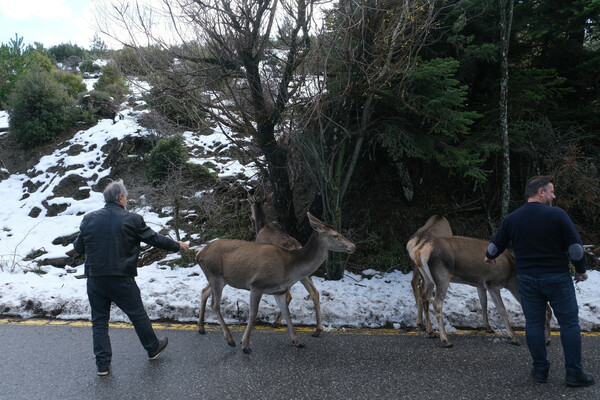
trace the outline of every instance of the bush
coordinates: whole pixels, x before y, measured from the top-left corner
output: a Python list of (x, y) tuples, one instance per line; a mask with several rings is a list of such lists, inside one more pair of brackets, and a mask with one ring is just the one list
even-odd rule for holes
[(96, 64), (90, 59), (86, 59), (79, 64), (79, 70), (83, 73), (87, 73), (92, 74), (100, 71), (101, 67)]
[[(119, 69), (123, 73), (129, 76), (133, 76), (142, 77), (146, 76), (147, 70), (141, 60), (136, 51), (128, 47), (126, 47), (116, 52), (113, 58), (115, 64)], [(143, 51), (142, 49), (137, 51)], [(152, 50), (146, 50), (148, 52)]]
[(203, 165), (192, 163), (187, 163), (185, 171), (187, 178), (191, 181), (201, 186), (203, 186), (216, 183), (218, 179), (216, 172), (211, 172), (208, 168)]
[(147, 174), (150, 181), (159, 181), (164, 179), (171, 173), (176, 170), (183, 168), (188, 158), (187, 150), (183, 144), (183, 139), (181, 135), (176, 135), (166, 139), (159, 140), (158, 144), (149, 154), (147, 161)]
[(75, 101), (60, 84), (54, 79), (50, 73), (34, 65), (17, 83), (9, 98), (9, 130), (24, 147), (30, 147), (43, 142), (51, 141), (60, 133), (73, 124), (78, 114), (78, 109)]
[(111, 96), (106, 92), (97, 90), (93, 90), (89, 92), (80, 94), (78, 101), (78, 104), (82, 111), (87, 115), (86, 122), (94, 122), (98, 119), (105, 118), (114, 119), (118, 110), (118, 105)]
[(104, 91), (108, 93), (115, 98), (116, 101), (120, 103), (124, 100), (126, 94), (129, 93), (129, 89), (121, 72), (118, 67), (112, 64), (109, 64), (102, 68), (102, 74), (94, 85), (94, 89)]
[(77, 56), (75, 57), (83, 58), (86, 54), (86, 50), (82, 48), (75, 44), (67, 43), (63, 43), (50, 47), (49, 52), (55, 57), (58, 62), (62, 62), (66, 59), (72, 56)]
[(55, 75), (56, 80), (61, 83), (66, 90), (69, 95), (75, 98), (79, 93), (87, 91), (87, 87), (84, 83), (81, 77), (72, 73), (58, 71)]

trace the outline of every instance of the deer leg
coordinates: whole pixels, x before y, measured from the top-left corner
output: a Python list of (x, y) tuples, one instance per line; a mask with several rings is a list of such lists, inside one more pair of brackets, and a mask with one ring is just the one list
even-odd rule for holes
[(423, 322), (423, 314), (424, 310), (423, 309), (424, 305), (421, 299), (421, 289), (422, 283), (420, 278), (420, 274), (416, 268), (417, 267), (413, 267), (413, 275), (411, 281), (411, 285), (416, 304), (417, 308), (417, 312), (416, 321), (417, 328), (424, 329), (426, 328)]
[(254, 322), (257, 317), (259, 304), (263, 293), (253, 289), (250, 292), (250, 301), (249, 320), (242, 339), (242, 349), (245, 354), (249, 354), (252, 352), (249, 346), (249, 341), (250, 333), (252, 329)]
[(511, 339), (511, 344), (520, 345), (520, 341), (514, 332), (510, 324), (506, 310), (500, 294), (500, 288), (488, 288), (491, 297), (495, 305), (504, 321), (506, 328)]
[(288, 304), (286, 300), (286, 294), (282, 294), (280, 295), (275, 295), (275, 298), (278, 305), (285, 318), (291, 338), (295, 346), (299, 348), (303, 348), (304, 346), (300, 338), (295, 331), (290, 315), (289, 310)]
[[(315, 332), (311, 335), (314, 337), (318, 337), (323, 330), (321, 309), (320, 304), (319, 292), (315, 286), (310, 276), (308, 276), (300, 280), (300, 281), (308, 292), (314, 304), (316, 316), (316, 327)], [(288, 305), (289, 307), (289, 300)]]
[[(277, 316), (274, 322), (273, 321), (273, 326), (274, 328), (278, 328), (281, 324), (281, 322), (283, 315), (281, 311), (279, 311)], [(289, 289), (286, 294), (286, 299), (288, 306), (291, 301), (292, 299), (292, 297)]]
[(491, 327), (489, 323), (487, 303), (487, 293), (486, 289), (481, 287), (477, 287), (478, 296), (479, 298), (482, 310), (484, 325), (484, 330), (489, 333), (493, 333), (494, 331)]
[(439, 329), (440, 335), (440, 339), (445, 348), (450, 348), (454, 345), (448, 339), (443, 318), (443, 305), (449, 285), (449, 281), (447, 282), (438, 282), (436, 286), (434, 301), (433, 306), (438, 322)]
[(205, 334), (204, 324), (205, 312), (207, 301), (210, 296), (212, 291), (210, 285), (208, 285), (202, 289), (201, 299), (201, 303), (199, 315), (198, 326), (198, 330), (200, 334)]
[(221, 281), (213, 281), (209, 283), (212, 290), (211, 308), (216, 315), (219, 322), (221, 326), (226, 340), (228, 344), (232, 347), (236, 346), (232, 335), (225, 322), (220, 309), (220, 304), (222, 295), (222, 291), (224, 287), (224, 283)]
[(430, 300), (433, 293), (433, 283), (429, 282), (422, 278), (419, 292), (420, 290), (420, 296), (422, 308), (424, 315), (426, 327), (426, 331), (427, 335), (431, 338), (435, 338), (436, 336), (431, 324), (430, 312), (429, 308), (430, 304)]

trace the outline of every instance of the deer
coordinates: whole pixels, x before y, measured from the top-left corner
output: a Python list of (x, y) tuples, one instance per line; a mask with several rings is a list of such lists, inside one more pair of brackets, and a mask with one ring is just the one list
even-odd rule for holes
[[(433, 305), (439, 328), (440, 339), (444, 347), (453, 347), (447, 336), (443, 319), (443, 305), (450, 282), (465, 284), (477, 287), (484, 314), (484, 318), (487, 322), (487, 300), (486, 291), (490, 293), (492, 299), (503, 320), (512, 344), (521, 345), (511, 326), (500, 292), (502, 288), (506, 288), (520, 304), (520, 299), (514, 258), (511, 253), (505, 251), (498, 257), (495, 265), (486, 264), (483, 260), (489, 242), (484, 240), (459, 236), (436, 237), (422, 245), (419, 256), (422, 267), (420, 271), (423, 281), (421, 290), (422, 300), (431, 298), (435, 285), (435, 295)], [(551, 310), (547, 304), (546, 309), (546, 342), (549, 343)], [(429, 324), (428, 335), (435, 336)]]
[[(434, 215), (427, 220), (425, 224), (414, 233), (409, 239), (406, 246), (413, 268), (413, 274), (411, 284), (417, 307), (417, 313), (416, 324), (418, 328), (426, 330), (431, 337), (435, 337), (431, 323), (429, 312), (430, 298), (421, 295), (421, 290), (423, 283), (420, 270), (422, 267), (420, 260), (420, 252), (424, 244), (437, 237), (452, 236), (452, 230), (447, 219), (440, 215)], [(477, 287), (478, 295), (483, 313), (484, 326), (483, 327), (486, 332), (493, 332), (488, 318), (487, 309), (487, 292), (485, 288), (481, 287)], [(423, 321), (423, 314), (425, 317), (425, 324)]]
[(259, 304), (263, 294), (269, 294), (274, 296), (278, 306), (284, 317), (294, 346), (301, 348), (305, 346), (295, 331), (289, 311), (286, 295), (292, 285), (315, 271), (327, 257), (329, 251), (353, 254), (357, 247), (332, 227), (319, 220), (311, 214), (306, 213), (313, 231), (306, 244), (299, 249), (290, 250), (276, 245), (231, 239), (219, 239), (209, 243), (197, 253), (196, 260), (205, 274), (211, 293), (211, 307), (221, 326), (226, 341), (232, 348), (236, 346), (233, 337), (222, 316), (220, 306), (223, 288), (227, 285), (250, 291), (250, 306), (248, 322), (242, 338), (242, 349), (245, 354), (251, 354), (250, 334), (257, 315)]
[[(419, 270), (422, 266), (420, 262), (420, 252), (423, 245), (434, 238), (442, 236), (452, 236), (452, 230), (447, 219), (440, 215), (433, 215), (427, 220), (425, 224), (414, 233), (409, 239), (406, 245), (407, 251), (412, 262), (413, 273), (411, 283), (413, 293), (417, 307), (417, 313), (416, 324), (418, 328), (425, 329), (429, 332), (432, 332), (429, 314), (429, 298), (423, 299), (421, 292), (422, 281), (421, 274)], [(426, 326), (423, 322), (423, 314), (425, 314)]]
[[(249, 193), (248, 199), (251, 206), (251, 216), (255, 223), (256, 235), (255, 242), (259, 243), (272, 244), (292, 250), (301, 248), (302, 246), (298, 240), (279, 229), (275, 223), (265, 224), (265, 214), (263, 204), (271, 199), (271, 194), (267, 196), (263, 197)], [(322, 317), (320, 303), (319, 292), (315, 286), (310, 275), (300, 279), (300, 283), (304, 286), (313, 302), (316, 316), (316, 328), (312, 335), (313, 337), (317, 337), (323, 332)], [(273, 323), (273, 327), (279, 327), (283, 316), (281, 310)], [(289, 290), (286, 295), (286, 300), (289, 307), (292, 297)]]
[[(292, 250), (301, 248), (302, 246), (298, 240), (279, 229), (275, 223), (265, 224), (265, 220), (264, 203), (270, 200), (271, 195), (261, 197), (250, 192), (247, 197), (251, 207), (251, 216), (255, 223), (256, 235), (255, 242), (260, 243), (277, 245), (284, 248)], [(306, 276), (299, 280), (308, 292), (314, 304), (317, 323), (316, 328), (312, 336), (317, 337), (322, 333), (323, 329), (320, 305), (319, 293), (310, 276)], [(211, 294), (210, 285), (202, 289), (200, 312), (198, 324), (200, 334), (205, 334), (204, 325), (204, 318), (207, 301)], [(276, 328), (280, 326), (283, 315), (280, 311), (272, 325)], [(286, 294), (286, 300), (289, 308), (292, 297), (289, 291)]]

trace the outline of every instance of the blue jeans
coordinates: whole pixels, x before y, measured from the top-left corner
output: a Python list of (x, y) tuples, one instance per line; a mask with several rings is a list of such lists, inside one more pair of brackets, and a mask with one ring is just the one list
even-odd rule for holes
[(582, 371), (581, 338), (577, 303), (573, 281), (569, 273), (550, 273), (536, 275), (522, 274), (517, 276), (519, 292), (521, 297), (521, 302), (526, 321), (526, 341), (533, 361), (532, 364), (535, 369), (546, 370), (550, 369), (550, 363), (547, 359), (544, 331), (545, 315), (545, 305), (549, 302), (560, 327), (560, 334), (565, 360), (566, 374), (576, 374)]
[(87, 291), (91, 309), (93, 344), (97, 367), (102, 367), (111, 363), (112, 351), (108, 330), (111, 303), (115, 303), (130, 319), (142, 345), (148, 351), (155, 350), (158, 346), (158, 340), (154, 332), (149, 318), (143, 306), (139, 289), (133, 277), (105, 276), (89, 276), (87, 280)]

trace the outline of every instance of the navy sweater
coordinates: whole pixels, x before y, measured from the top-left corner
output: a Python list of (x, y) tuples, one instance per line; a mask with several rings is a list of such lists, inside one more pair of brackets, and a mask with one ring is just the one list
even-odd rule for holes
[(509, 242), (512, 242), (514, 250), (517, 274), (537, 274), (569, 272), (569, 258), (573, 263), (577, 273), (584, 273), (586, 269), (586, 259), (581, 240), (576, 228), (566, 212), (560, 208), (550, 206), (537, 202), (530, 202), (511, 213), (503, 220), (499, 229), (491, 242), (486, 255), (490, 259), (495, 258), (505, 250)]

